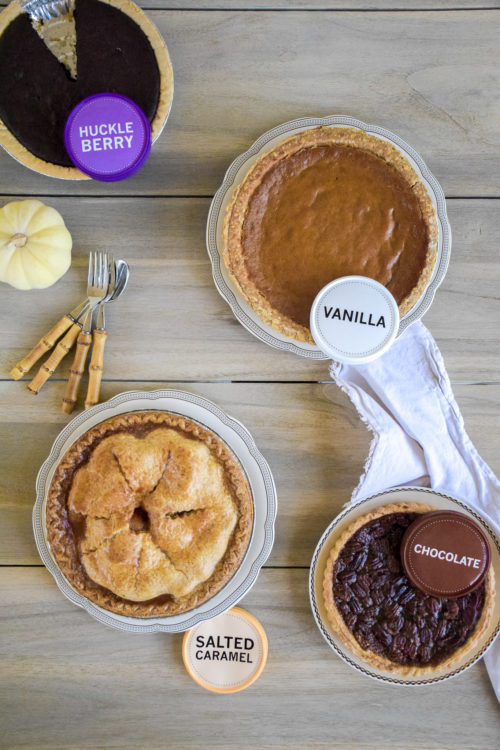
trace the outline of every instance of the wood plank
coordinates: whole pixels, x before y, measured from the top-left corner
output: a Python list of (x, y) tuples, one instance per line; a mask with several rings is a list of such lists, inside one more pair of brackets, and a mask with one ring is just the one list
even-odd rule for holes
[(276, 10), (287, 11), (300, 10), (304, 12), (315, 10), (348, 11), (382, 11), (393, 10), (405, 12), (420, 10), (463, 10), (494, 9), (499, 8), (495, 0), (320, 0), (250, 0), (190, 0), (143, 0), (139, 5), (144, 8), (161, 10), (180, 9), (189, 11), (202, 9), (207, 10), (238, 10), (243, 11), (254, 10)]
[[(73, 265), (65, 277), (53, 288), (22, 293), (4, 285), (0, 297), (0, 319), (9, 322), (4, 328), (0, 356), (0, 377), (7, 378), (11, 368), (58, 319), (84, 297), (88, 252), (97, 248), (107, 248), (129, 261), (132, 273), (126, 295), (107, 309), (108, 338), (105, 357), (105, 377), (110, 379), (147, 380), (328, 380), (327, 362), (315, 362), (276, 350), (258, 341), (236, 321), (229, 307), (216, 291), (205, 246), (205, 228), (209, 199), (157, 199), (43, 198), (62, 213), (74, 237)], [(497, 281), (500, 276), (500, 217), (497, 200), (448, 200), (448, 207), (454, 239), (451, 265), (425, 321), (441, 347), (452, 379), (459, 381), (499, 380), (500, 298)], [(58, 377), (67, 377), (69, 363), (62, 364)], [(9, 199), (3, 195), (1, 205)]]
[(0, 627), (2, 635), (2, 669), (0, 685), (3, 719), (2, 746), (14, 749), (138, 748), (188, 750), (218, 748), (254, 750), (296, 748), (360, 748), (410, 750), (437, 748), (492, 750), (498, 748), (498, 706), (483, 664), (477, 664), (464, 674), (433, 688), (410, 690), (374, 682), (345, 664), (328, 649), (312, 618), (307, 595), (307, 570), (264, 570), (243, 604), (264, 624), (270, 643), (269, 661), (259, 681), (243, 693), (228, 697), (214, 696), (192, 682), (181, 661), (181, 635), (132, 635), (103, 627), (64, 598), (45, 569), (1, 569), (0, 574)]
[(69, 184), (34, 174), (3, 153), (0, 157), (0, 192), (18, 192), (101, 195), (140, 194), (212, 195), (219, 185), (230, 162), (262, 133), (285, 121), (306, 115), (348, 114), (387, 127), (405, 138), (422, 154), (449, 196), (500, 196), (500, 134), (491, 92), (498, 88), (497, 43), (497, 16), (495, 11), (384, 13), (376, 12), (293, 12), (181, 11), (150, 11), (150, 16), (163, 34), (173, 59), (176, 90), (171, 117), (146, 166), (131, 179), (114, 185), (87, 182)]
[[(383, 11), (392, 10), (406, 12), (424, 10), (452, 11), (461, 10), (498, 9), (497, 0), (365, 0), (361, 3), (356, 0), (323, 0), (319, 2), (315, 0), (254, 0), (250, 3), (246, 0), (143, 0), (135, 3), (146, 10), (182, 10), (186, 11), (215, 10), (231, 10), (248, 11), (265, 10), (298, 11), (304, 12), (321, 10), (338, 11)], [(7, 5), (7, 0), (0, 0), (0, 7)]]
[(451, 379), (455, 381), (498, 381), (500, 373), (499, 361), (500, 295), (496, 281), (500, 276), (500, 265), (497, 251), (500, 241), (500, 224), (494, 217), (498, 205), (496, 201), (480, 201), (448, 200), (447, 204), (452, 233), (452, 250), (449, 268), (443, 283), (437, 292), (432, 306), (423, 321), (433, 334), (443, 354)]
[[(210, 399), (247, 426), (270, 465), (276, 482), (278, 495), (278, 513), (275, 544), (268, 565), (309, 566), (317, 542), (326, 527), (347, 501), (358, 482), (368, 452), (370, 436), (347, 397), (333, 384), (244, 384), (134, 383), (104, 383), (103, 399), (127, 390), (151, 390), (170, 387), (197, 393)], [(34, 500), (34, 484), (39, 467), (48, 455), (53, 441), (68, 420), (60, 410), (63, 383), (49, 383), (36, 401), (15, 383), (0, 383), (0, 475), (2, 479), (0, 490), (0, 564), (40, 564), (32, 536), (31, 513)], [(500, 473), (500, 424), (498, 418), (500, 403), (500, 386), (456, 386), (455, 391), (471, 438), (480, 453), (496, 472)]]
[[(275, 547), (269, 564), (309, 565), (315, 545), (326, 525), (348, 499), (359, 478), (368, 449), (369, 437), (346, 397), (333, 385), (200, 384), (178, 383), (170, 387), (201, 394), (214, 401), (230, 414), (243, 422), (253, 434), (260, 449), (269, 462), (277, 483), (279, 510)], [(0, 413), (3, 426), (0, 435), (0, 474), (3, 478), (3, 487), (0, 491), (0, 506), (4, 520), (0, 527), (0, 563), (37, 564), (39, 560), (32, 537), (31, 516), (34, 483), (38, 469), (49, 453), (52, 442), (68, 420), (60, 410), (62, 383), (49, 383), (36, 400), (17, 384), (0, 383)], [(104, 399), (122, 391), (144, 388), (141, 383), (106, 383), (102, 390)], [(145, 385), (147, 391), (168, 384)]]

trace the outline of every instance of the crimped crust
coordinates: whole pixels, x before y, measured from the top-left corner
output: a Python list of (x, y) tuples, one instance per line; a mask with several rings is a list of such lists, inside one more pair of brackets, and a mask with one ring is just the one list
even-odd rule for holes
[(425, 677), (454, 667), (466, 653), (471, 652), (489, 627), (494, 610), (495, 582), (493, 567), (491, 565), (485, 580), (485, 601), (480, 617), (472, 634), (462, 646), (437, 665), (431, 666), (405, 666), (392, 661), (372, 651), (363, 649), (345, 623), (336, 605), (332, 587), (335, 564), (342, 549), (355, 532), (368, 523), (382, 516), (394, 513), (425, 513), (438, 509), (432, 506), (409, 502), (401, 502), (383, 506), (361, 516), (348, 526), (337, 540), (328, 557), (323, 578), (323, 594), (325, 606), (329, 620), (337, 637), (354, 655), (372, 667), (402, 677)]
[(422, 295), (432, 276), (437, 256), (437, 222), (433, 203), (414, 168), (397, 148), (388, 142), (355, 128), (320, 126), (300, 133), (283, 141), (270, 151), (264, 154), (253, 164), (245, 178), (237, 188), (227, 209), (223, 231), (223, 258), (231, 277), (245, 299), (262, 321), (286, 336), (305, 343), (315, 344), (309, 329), (274, 308), (248, 275), (242, 239), (243, 227), (252, 195), (268, 171), (279, 161), (285, 159), (301, 149), (327, 145), (344, 145), (358, 147), (378, 156), (396, 169), (406, 179), (416, 197), (429, 233), (429, 239), (426, 260), (419, 279), (411, 292), (399, 305), (401, 316), (410, 310)]
[[(154, 51), (160, 75), (160, 92), (158, 104), (155, 116), (151, 125), (153, 142), (159, 136), (168, 116), (173, 96), (173, 72), (169, 54), (161, 35), (144, 11), (130, 0), (99, 0), (119, 9), (133, 19), (147, 37)], [(0, 118), (0, 143), (11, 156), (27, 167), (47, 176), (70, 180), (86, 180), (91, 178), (75, 167), (68, 167), (48, 162), (34, 155), (19, 141)], [(0, 35), (7, 27), (23, 10), (17, 0), (13, 0), (0, 14)]]
[[(233, 575), (241, 562), (248, 546), (253, 524), (253, 501), (250, 489), (242, 469), (225, 444), (212, 432), (196, 422), (185, 417), (167, 412), (147, 411), (123, 414), (100, 423), (82, 435), (63, 457), (54, 474), (47, 497), (46, 512), (47, 539), (52, 555), (64, 576), (75, 590), (99, 606), (118, 614), (137, 617), (169, 616), (193, 609), (217, 593)], [(177, 430), (186, 437), (202, 441), (208, 448), (213, 457), (222, 465), (226, 484), (237, 508), (238, 519), (224, 556), (209, 579), (201, 583), (190, 593), (179, 598), (163, 597), (156, 601), (134, 602), (121, 598), (89, 578), (81, 561), (77, 545), (69, 522), (67, 501), (74, 475), (79, 467), (84, 465), (93, 451), (101, 441), (110, 436), (122, 432), (130, 432), (144, 427), (153, 429), (163, 427)]]

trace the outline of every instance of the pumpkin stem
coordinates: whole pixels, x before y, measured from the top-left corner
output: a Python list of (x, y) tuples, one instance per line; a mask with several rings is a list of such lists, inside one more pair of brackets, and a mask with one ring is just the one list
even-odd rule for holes
[(21, 233), (15, 233), (11, 238), (8, 244), (10, 249), (15, 248), (20, 248), (25, 246), (28, 240), (28, 238), (25, 234)]

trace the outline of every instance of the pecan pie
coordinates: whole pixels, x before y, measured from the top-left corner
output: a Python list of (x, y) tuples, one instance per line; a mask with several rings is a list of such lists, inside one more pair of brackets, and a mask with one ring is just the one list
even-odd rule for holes
[(166, 412), (147, 411), (123, 414), (98, 424), (77, 440), (58, 465), (48, 493), (46, 516), (47, 539), (58, 566), (74, 589), (101, 607), (123, 615), (142, 617), (177, 614), (194, 608), (215, 594), (233, 575), (243, 558), (250, 538), (253, 520), (253, 503), (249, 485), (239, 464), (227, 447), (213, 432), (186, 417)]
[(452, 667), (474, 648), (487, 629), (493, 614), (495, 590), (494, 572), (491, 566), (483, 583), (468, 595), (451, 599), (433, 597), (414, 587), (403, 571), (400, 555), (401, 540), (406, 529), (419, 515), (435, 509), (417, 503), (401, 502), (385, 506), (360, 517), (341, 534), (330, 554), (324, 574), (324, 600), (329, 619), (335, 633), (351, 652), (373, 667), (399, 676), (426, 677)]
[(285, 140), (257, 160), (237, 189), (227, 212), (224, 229), (223, 256), (229, 272), (246, 300), (263, 321), (287, 336), (314, 344), (309, 328), (309, 315), (313, 300), (322, 287), (339, 276), (354, 275), (368, 276), (384, 284), (397, 300), (401, 315), (408, 311), (421, 296), (432, 275), (437, 252), (437, 225), (434, 207), (427, 191), (414, 169), (398, 149), (390, 143), (356, 128), (344, 127), (320, 127), (304, 131)]
[(74, 65), (55, 53), (50, 41), (63, 43), (65, 39), (42, 38), (39, 24), (33, 23), (17, 2), (12, 2), (0, 15), (0, 144), (13, 156), (27, 166), (43, 174), (68, 179), (87, 179), (86, 175), (75, 168), (65, 149), (64, 138), (65, 123), (70, 113), (79, 102), (92, 95), (105, 92), (117, 93), (128, 97), (141, 107), (151, 124), (153, 140), (159, 135), (168, 115), (173, 94), (173, 77), (168, 51), (159, 33), (146, 14), (130, 0), (75, 0), (74, 25), (76, 32), (76, 77), (72, 77), (70, 71)]

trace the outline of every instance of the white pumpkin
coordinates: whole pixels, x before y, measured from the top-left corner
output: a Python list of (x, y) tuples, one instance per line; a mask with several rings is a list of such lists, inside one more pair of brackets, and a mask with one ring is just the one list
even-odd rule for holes
[(18, 289), (24, 290), (52, 286), (68, 269), (71, 262), (72, 239), (59, 212), (37, 200), (13, 201), (0, 208), (0, 280)]

